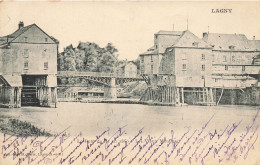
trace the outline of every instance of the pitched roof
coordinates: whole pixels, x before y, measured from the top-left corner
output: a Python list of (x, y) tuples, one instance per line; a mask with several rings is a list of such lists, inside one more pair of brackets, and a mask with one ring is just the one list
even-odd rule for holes
[(175, 31), (173, 31), (174, 35), (168, 34), (170, 35), (162, 35), (160, 38), (158, 45), (158, 49), (155, 49), (156, 53), (160, 53), (160, 54), (164, 53), (167, 48), (173, 45), (173, 43), (174, 43), (181, 37), (184, 32), (176, 32), (175, 34)]
[(251, 49), (255, 50), (260, 51), (260, 40), (249, 40), (248, 42), (251, 48)]
[(167, 31), (161, 30), (159, 31), (156, 33), (155, 34), (159, 35), (157, 34), (161, 35), (159, 34), (164, 35), (175, 35), (179, 36), (184, 32), (182, 31)]
[(139, 55), (151, 55), (156, 54), (156, 52), (154, 48), (154, 46), (151, 47), (145, 52)]
[(156, 50), (154, 46), (150, 48), (145, 52), (139, 55), (151, 55), (160, 53), (161, 54), (165, 52), (166, 48), (170, 47), (176, 40), (180, 38), (180, 37), (183, 33), (183, 31), (169, 31), (161, 30), (154, 34), (156, 35), (160, 35), (159, 44), (158, 43), (158, 47)]
[(187, 30), (185, 31), (184, 31), (180, 37), (176, 40), (175, 41), (171, 46), (172, 47), (189, 47), (193, 48), (191, 47), (198, 48), (211, 48), (211, 46), (203, 40), (199, 38), (191, 32)]
[(26, 26), (22, 27), (11, 34), (6, 36), (0, 37), (0, 45), (6, 44), (7, 42), (11, 42), (17, 38), (19, 36), (25, 32), (33, 26), (34, 26), (38, 27), (41, 31), (51, 38), (55, 43), (58, 43), (59, 41), (53, 37), (48, 35), (49, 34), (47, 34), (40, 28), (35, 24), (33, 24)]
[(207, 33), (203, 38), (203, 40), (209, 43), (213, 48), (213, 50), (222, 50), (229, 51), (233, 50), (238, 51), (253, 51), (258, 44), (256, 44), (252, 41), (248, 40), (246, 36), (243, 34), (227, 34), (211, 33)]
[(21, 76), (15, 75), (0, 75), (0, 84), (5, 85), (16, 87), (18, 86), (19, 87), (23, 86), (22, 85), (22, 80)]
[(132, 63), (137, 66), (137, 64), (133, 61), (126, 61), (128, 62), (119, 66), (121, 68), (125, 68), (126, 65), (130, 63)]
[(135, 65), (138, 65), (133, 61), (128, 61), (127, 64), (132, 63)]
[[(5, 44), (5, 43), (13, 41), (15, 39), (26, 31), (34, 25), (35, 24), (31, 24), (31, 25), (26, 26), (16, 30), (16, 31), (9, 35), (1, 37), (0, 40), (0, 45)], [(2, 43), (1, 41), (2, 39)]]

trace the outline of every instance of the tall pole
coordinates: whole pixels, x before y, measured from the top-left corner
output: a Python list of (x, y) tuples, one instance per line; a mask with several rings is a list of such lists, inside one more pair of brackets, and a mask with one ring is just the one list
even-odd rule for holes
[(189, 24), (188, 20), (189, 22), (188, 17), (187, 15), (187, 29), (188, 31), (189, 27), (188, 23)]

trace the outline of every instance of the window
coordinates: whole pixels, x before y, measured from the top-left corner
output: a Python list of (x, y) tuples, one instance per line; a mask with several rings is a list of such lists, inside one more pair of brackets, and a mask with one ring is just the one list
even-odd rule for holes
[(27, 42), (28, 42), (28, 37), (24, 37), (24, 41)]
[(201, 79), (205, 79), (204, 74), (203, 76), (202, 74)]
[(198, 47), (198, 42), (194, 42), (192, 45), (196, 47)]
[(215, 62), (215, 57), (216, 56), (212, 55), (212, 62)]
[(151, 73), (153, 73), (153, 65), (151, 65)]
[(234, 50), (235, 46), (231, 45), (230, 47), (229, 45), (229, 49)]
[(48, 38), (45, 38), (45, 42), (48, 42)]
[(157, 46), (156, 44), (156, 48), (157, 50)]
[(228, 70), (228, 66), (226, 64), (225, 66), (225, 70)]
[(42, 56), (46, 56), (46, 55), (48, 51), (49, 50), (45, 49), (42, 51)]
[(235, 62), (235, 56), (232, 56), (232, 62)]
[(28, 49), (24, 49), (24, 54), (23, 54), (25, 58), (28, 58), (29, 56), (29, 50)]
[(245, 71), (245, 66), (242, 66), (242, 71)]
[(223, 61), (226, 62), (227, 62), (227, 57), (225, 56), (223, 56)]
[(144, 63), (144, 56), (141, 56), (141, 63)]
[(201, 59), (204, 60), (205, 60), (205, 54), (202, 54)]
[(183, 64), (182, 66), (182, 70), (186, 71), (186, 64)]
[(202, 69), (201, 67), (202, 71), (205, 71), (205, 65), (202, 65)]
[(161, 68), (163, 72), (164, 70), (164, 65), (163, 62)]
[(144, 73), (144, 66), (141, 66), (141, 73)]
[(28, 67), (28, 62), (24, 62), (24, 69), (26, 69), (27, 71)]
[(48, 62), (44, 62), (44, 69), (47, 70), (48, 68)]
[(153, 62), (153, 56), (151, 54), (151, 62)]

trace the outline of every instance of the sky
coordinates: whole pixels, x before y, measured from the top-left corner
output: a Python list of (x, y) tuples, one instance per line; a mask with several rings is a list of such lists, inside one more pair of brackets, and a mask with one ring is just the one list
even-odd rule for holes
[[(17, 30), (19, 21), (23, 21), (25, 26), (35, 23), (47, 33), (60, 41), (59, 50), (62, 51), (64, 47), (70, 45), (77, 46), (79, 41), (86, 42), (94, 42), (103, 47), (110, 42), (118, 49), (119, 58), (124, 59), (133, 60), (137, 58), (139, 54), (144, 52), (153, 45), (154, 34), (160, 30), (173, 30), (173, 24), (176, 31), (183, 31), (188, 29), (196, 35), (201, 38), (203, 32), (236, 34), (245, 34), (250, 40), (256, 35), (256, 39), (260, 39), (260, 24), (259, 20), (260, 16), (260, 2), (0, 2), (0, 36), (7, 35)], [(232, 9), (232, 13), (211, 13), (212, 9)]]

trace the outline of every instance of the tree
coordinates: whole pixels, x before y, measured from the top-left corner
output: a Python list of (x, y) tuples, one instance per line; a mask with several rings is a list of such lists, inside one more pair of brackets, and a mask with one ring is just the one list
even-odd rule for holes
[(118, 64), (118, 55), (116, 54), (118, 51), (113, 45), (112, 43), (108, 43), (104, 48), (102, 48), (98, 45), (96, 43), (86, 42), (79, 42), (78, 46), (74, 49), (72, 45), (67, 46), (64, 50), (63, 52), (58, 55), (58, 70), (62, 70), (67, 71), (65, 70), (74, 71), (81, 71), (98, 72), (102, 72), (111, 73), (115, 72), (115, 68)]

